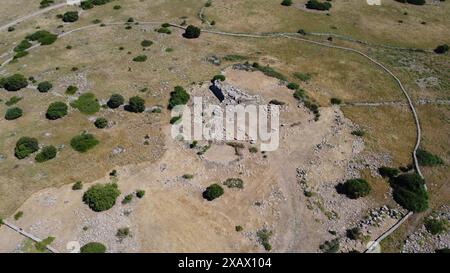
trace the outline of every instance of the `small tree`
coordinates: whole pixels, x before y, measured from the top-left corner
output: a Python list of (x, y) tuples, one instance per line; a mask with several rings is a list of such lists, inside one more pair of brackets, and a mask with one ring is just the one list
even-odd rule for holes
[(50, 120), (55, 120), (63, 117), (67, 115), (68, 111), (68, 106), (63, 102), (53, 102), (55, 103), (51, 103), (48, 108), (46, 114), (46, 118)]
[(64, 14), (62, 18), (63, 21), (66, 22), (74, 22), (78, 20), (79, 18), (78, 12), (76, 11), (69, 11), (65, 13)]
[(416, 153), (417, 158), (420, 165), (425, 166), (433, 166), (442, 165), (445, 163), (444, 162), (440, 157), (429, 152), (423, 149), (418, 149)]
[(437, 46), (434, 50), (434, 52), (438, 54), (442, 54), (446, 53), (449, 49), (449, 46), (446, 44), (441, 45)]
[(404, 208), (416, 212), (420, 212), (424, 211), (428, 208), (429, 204), (429, 199), (428, 194), (425, 188), (425, 180), (421, 178), (418, 174), (414, 173), (409, 173), (397, 176), (390, 179), (390, 183), (393, 189), (393, 196), (394, 200)]
[(199, 37), (201, 33), (201, 29), (195, 26), (191, 25), (189, 25), (186, 29), (184, 34), (182, 35), (186, 38), (190, 39), (197, 38)]
[(344, 192), (349, 198), (354, 199), (355, 199), (366, 196), (371, 192), (371, 188), (367, 181), (363, 179), (349, 179), (351, 180), (347, 180), (343, 185), (343, 188)]
[(8, 91), (17, 91), (28, 86), (28, 82), (26, 78), (22, 75), (20, 74), (15, 74), (11, 76), (3, 79), (2, 80), (1, 86)]
[(145, 100), (138, 96), (134, 96), (129, 99), (129, 103), (126, 108), (126, 110), (132, 112), (136, 113), (140, 113), (145, 111)]
[(95, 126), (100, 129), (106, 128), (108, 124), (108, 122), (106, 118), (100, 117), (101, 118), (97, 118), (94, 123)]
[(293, 90), (295, 90), (299, 88), (300, 87), (299, 84), (292, 82), (288, 84), (287, 83), (287, 88)]
[(44, 93), (49, 91), (53, 86), (50, 82), (46, 81), (39, 83), (37, 88), (39, 92)]
[(21, 108), (18, 107), (8, 108), (5, 114), (5, 119), (8, 120), (14, 120), (22, 116), (23, 112)]
[(281, 5), (286, 6), (291, 6), (292, 4), (292, 0), (283, 0), (281, 3)]
[(153, 42), (149, 40), (144, 40), (141, 42), (141, 46), (144, 47), (148, 47), (154, 44), (153, 43)]
[(384, 167), (380, 167), (378, 170), (380, 175), (383, 177), (386, 177), (391, 178), (397, 176), (400, 172), (400, 170), (396, 168)]
[(206, 188), (206, 189), (203, 193), (203, 197), (209, 201), (211, 201), (223, 195), (224, 191), (222, 187), (218, 184), (213, 184)]
[(122, 95), (118, 94), (113, 94), (108, 101), (107, 104), (109, 108), (114, 109), (119, 107), (124, 104), (124, 97)]
[(173, 89), (175, 90), (170, 93), (170, 96), (168, 108), (171, 109), (176, 106), (179, 105), (184, 105), (189, 101), (190, 97), (190, 95), (186, 92), (184, 88), (180, 86), (177, 86)]
[(39, 150), (39, 147), (37, 139), (28, 137), (22, 137), (17, 141), (15, 149), (15, 155), (18, 159), (22, 159), (27, 157), (31, 154)]
[(53, 146), (52, 145), (44, 147), (37, 155), (36, 154), (35, 160), (40, 163), (43, 162), (50, 160), (56, 157), (57, 153), (57, 149)]
[(136, 192), (136, 196), (139, 198), (141, 198), (145, 195), (145, 191), (143, 190), (137, 190)]
[(111, 208), (115, 205), (117, 197), (121, 194), (116, 183), (108, 183), (106, 184), (97, 184), (92, 186), (84, 193), (83, 198), (83, 202), (89, 206), (93, 211), (98, 212), (109, 210)]

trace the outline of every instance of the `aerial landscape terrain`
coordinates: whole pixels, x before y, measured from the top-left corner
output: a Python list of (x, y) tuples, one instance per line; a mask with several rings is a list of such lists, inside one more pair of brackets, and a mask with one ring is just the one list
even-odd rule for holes
[[(0, 12), (0, 253), (137, 253), (216, 253), (380, 253), (433, 253), (450, 252), (450, 0), (16, 0), (2, 0)], [(193, 132), (198, 124), (206, 131), (218, 128), (214, 123), (229, 106), (247, 110), (259, 107), (258, 117), (244, 111), (244, 132), (238, 128), (233, 138), (190, 138), (173, 130), (191, 128), (190, 114), (175, 112), (180, 109), (194, 109)], [(261, 135), (262, 114), (270, 115), (272, 149), (264, 149), (266, 140)], [(203, 106), (196, 117), (195, 110), (198, 105)]]

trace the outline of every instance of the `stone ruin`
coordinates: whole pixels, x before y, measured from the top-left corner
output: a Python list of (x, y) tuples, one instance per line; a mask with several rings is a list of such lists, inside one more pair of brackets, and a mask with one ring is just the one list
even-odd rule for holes
[(229, 84), (223, 82), (219, 80), (215, 80), (210, 87), (210, 89), (216, 97), (222, 104), (227, 105), (247, 104), (250, 103), (254, 104), (258, 104), (260, 100), (259, 96), (256, 95), (252, 96), (241, 90)]

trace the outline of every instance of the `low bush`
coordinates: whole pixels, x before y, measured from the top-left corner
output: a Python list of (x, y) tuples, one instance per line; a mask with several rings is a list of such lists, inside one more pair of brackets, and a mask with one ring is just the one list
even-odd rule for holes
[(283, 0), (281, 3), (281, 5), (286, 6), (291, 6), (293, 4), (292, 0)]
[(13, 59), (18, 59), (26, 56), (30, 53), (27, 51), (19, 51), (21, 52), (17, 52), (13, 57)]
[(119, 228), (116, 233), (116, 237), (117, 237), (120, 239), (118, 240), (122, 240), (129, 236), (130, 236), (130, 231), (128, 227), (124, 227), (126, 228)]
[(36, 250), (42, 252), (46, 251), (48, 245), (50, 245), (55, 239), (55, 237), (48, 237), (39, 242), (36, 242), (35, 245)]
[(190, 174), (185, 174), (182, 176), (183, 178), (188, 180), (193, 179), (194, 175)]
[(23, 215), (24, 214), (23, 211), (18, 211), (15, 215), (14, 213), (14, 218), (16, 221), (20, 219)]
[(347, 195), (347, 197), (352, 198), (350, 199), (355, 199), (366, 196), (371, 192), (371, 188), (369, 184), (366, 180), (362, 179), (350, 179), (345, 182), (342, 186), (343, 193)]
[(218, 74), (220, 75), (216, 75), (214, 76), (212, 81), (214, 82), (215, 81), (225, 81), (226, 77), (224, 75)]
[(106, 248), (103, 244), (96, 242), (90, 242), (80, 248), (80, 253), (104, 253), (106, 252)]
[(78, 20), (79, 18), (78, 12), (76, 11), (69, 11), (65, 13), (64, 12), (62, 19), (65, 22), (74, 22)]
[(342, 100), (338, 98), (333, 97), (333, 98), (330, 99), (330, 103), (333, 105), (340, 105), (342, 102)]
[(80, 95), (78, 99), (75, 101), (71, 103), (71, 106), (77, 109), (81, 112), (85, 114), (91, 115), (94, 114), (100, 110), (100, 105), (98, 101), (98, 100), (93, 93), (87, 93)]
[[(427, 2), (424, 0), (395, 0), (398, 2), (403, 3), (407, 3), (415, 5), (423, 5)], [(440, 1), (444, 1), (446, 0), (442, 0)]]
[(26, 39), (33, 41), (37, 41), (42, 45), (49, 45), (53, 43), (57, 40), (58, 36), (57, 35), (45, 30), (40, 30), (26, 37)]
[(63, 102), (53, 102), (55, 103), (51, 103), (48, 108), (46, 114), (46, 118), (50, 120), (55, 120), (63, 117), (67, 115), (68, 111), (68, 106)]
[(253, 63), (252, 67), (260, 71), (266, 75), (267, 76), (276, 78), (280, 80), (285, 81), (287, 80), (285, 76), (279, 72), (272, 68), (268, 66), (262, 66), (255, 62), (256, 63)]
[(106, 128), (108, 124), (108, 120), (106, 118), (100, 117), (101, 118), (97, 118), (94, 123), (95, 127), (99, 128), (100, 129)]
[(170, 29), (165, 27), (162, 27), (156, 30), (158, 33), (168, 34), (171, 34), (172, 33)]
[(365, 134), (366, 133), (362, 130), (355, 130), (351, 132), (351, 134), (356, 136), (363, 137)]
[(195, 26), (191, 25), (189, 25), (185, 30), (185, 34), (184, 32), (183, 37), (190, 39), (198, 38), (199, 37), (201, 33), (201, 29)]
[(407, 174), (402, 174), (396, 177), (390, 178), (390, 183), (393, 189), (393, 196), (394, 200), (404, 208), (408, 210), (416, 212), (420, 212), (424, 211), (428, 209), (429, 203), (429, 199), (428, 194), (425, 188), (425, 181), (418, 174), (414, 173), (409, 173)]
[(302, 89), (297, 89), (293, 94), (294, 98), (300, 101), (303, 101), (304, 100), (306, 96), (305, 95), (305, 91)]
[(135, 62), (145, 62), (147, 60), (147, 56), (145, 55), (140, 55), (133, 58), (134, 63)]
[(173, 124), (171, 125), (175, 124), (182, 119), (182, 116), (180, 115), (178, 116), (172, 117), (170, 120), (170, 124)]
[(92, 0), (85, 0), (87, 1), (82, 1), (80, 4), (80, 5), (83, 10), (92, 9), (94, 7), (94, 3), (93, 5)]
[(143, 198), (144, 194), (145, 196), (145, 191), (143, 190), (137, 190), (136, 192), (136, 196), (139, 198)]
[(125, 109), (130, 112), (139, 113), (144, 112), (145, 110), (145, 100), (138, 96), (134, 96), (129, 99), (129, 102)]
[(362, 238), (362, 233), (360, 228), (356, 227), (355, 228), (349, 229), (346, 232), (347, 237), (352, 240), (358, 240)]
[(40, 163), (50, 160), (56, 157), (57, 153), (57, 149), (53, 146), (51, 145), (45, 147), (36, 155), (35, 160)]
[(288, 84), (287, 83), (287, 88), (292, 90), (296, 90), (299, 89), (300, 85), (299, 87), (299, 84), (292, 82)]
[(229, 188), (236, 188), (243, 189), (244, 187), (244, 181), (242, 179), (238, 178), (228, 178), (223, 184)]
[(48, 92), (53, 86), (50, 82), (46, 81), (39, 83), (37, 87), (38, 91), (42, 93)]
[(71, 85), (69, 86), (68, 86), (65, 92), (65, 93), (69, 95), (73, 95), (78, 91), (78, 87)]
[(396, 168), (384, 167), (385, 166), (378, 168), (378, 170), (379, 174), (383, 177), (391, 178), (397, 176), (400, 172), (400, 170)]
[(28, 82), (26, 78), (23, 75), (19, 74), (14, 74), (14, 75), (4, 78), (1, 81), (1, 87), (2, 87), (8, 91), (17, 91), (24, 88), (28, 86)]
[(434, 235), (445, 233), (449, 230), (449, 223), (447, 219), (437, 219), (429, 217), (425, 220), (424, 224), (428, 232), (429, 232)]
[(262, 230), (257, 231), (257, 236), (259, 241), (263, 246), (266, 251), (270, 251), (272, 248), (272, 247), (269, 241), (273, 233), (270, 231), (266, 229), (262, 229)]
[(124, 104), (124, 97), (122, 95), (118, 94), (113, 94), (108, 101), (107, 104), (109, 108), (114, 109), (119, 107)]
[(72, 138), (70, 144), (73, 149), (77, 151), (82, 153), (86, 152), (94, 147), (99, 144), (99, 141), (91, 134), (83, 133), (83, 134), (76, 136)]
[(293, 76), (298, 79), (305, 82), (310, 80), (311, 79), (311, 75), (307, 73), (296, 72), (292, 74), (294, 75)]
[(235, 230), (236, 232), (240, 232), (243, 231), (243, 227), (239, 225), (237, 225), (236, 227), (235, 225)]
[(222, 187), (218, 184), (213, 184), (206, 188), (206, 189), (203, 193), (203, 197), (209, 201), (211, 201), (223, 195), (224, 193), (224, 191)]
[(141, 42), (141, 46), (144, 47), (148, 47), (154, 44), (153, 43), (153, 42), (149, 40), (144, 40)]
[(189, 101), (190, 97), (190, 95), (186, 92), (184, 88), (180, 86), (176, 86), (172, 92), (171, 91), (170, 96), (168, 108), (171, 109), (178, 105), (184, 105)]
[(431, 153), (427, 151), (422, 149), (418, 149), (416, 153), (417, 159), (418, 159), (418, 163), (422, 166), (432, 166), (443, 165), (444, 163), (444, 161), (438, 156)]
[(434, 50), (435, 53), (439, 54), (443, 54), (447, 52), (448, 52), (449, 48), (450, 47), (446, 44), (441, 45), (437, 46)]
[(116, 183), (108, 183), (106, 184), (97, 184), (92, 186), (84, 193), (83, 198), (83, 202), (89, 206), (93, 211), (98, 212), (109, 210), (111, 208), (115, 205), (117, 197), (121, 194)]
[(332, 7), (332, 4), (329, 2), (320, 2), (316, 0), (310, 0), (305, 4), (306, 8), (311, 9), (323, 11), (328, 10)]
[(83, 186), (83, 183), (80, 181), (76, 181), (72, 186), (72, 190), (81, 190)]
[(339, 251), (340, 245), (340, 240), (337, 238), (334, 239), (330, 241), (326, 241), (318, 247), (324, 252), (327, 253), (335, 253)]
[(22, 40), (13, 50), (16, 52), (21, 52), (26, 50), (32, 46), (32, 45), (29, 41), (25, 39), (26, 40)]
[(52, 0), (42, 0), (40, 3), (40, 8), (42, 9), (48, 7), (55, 2)]
[(126, 195), (122, 201), (122, 204), (127, 204), (131, 202), (133, 198), (133, 195), (131, 194), (127, 194), (129, 195)]
[(39, 147), (37, 139), (28, 137), (22, 137), (16, 142), (15, 151), (15, 155), (18, 159), (22, 159), (27, 157), (33, 153), (39, 150)]
[(12, 96), (14, 97), (11, 97), (7, 102), (6, 100), (5, 105), (10, 106), (11, 106), (17, 103), (22, 100), (22, 97)]
[(5, 119), (8, 120), (14, 120), (22, 116), (23, 114), (23, 112), (21, 108), (18, 107), (8, 108), (5, 114)]

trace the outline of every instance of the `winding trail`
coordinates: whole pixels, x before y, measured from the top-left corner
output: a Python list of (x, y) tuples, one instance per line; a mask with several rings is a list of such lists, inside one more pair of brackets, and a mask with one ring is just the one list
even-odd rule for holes
[[(301, 36), (301, 34), (295, 33), (271, 33), (261, 34), (239, 33), (225, 32), (223, 31), (207, 30), (206, 29), (201, 32), (216, 35), (247, 38), (284, 38), (329, 48), (341, 50), (360, 55), (379, 67), (383, 70), (395, 80), (406, 98), (414, 119), (416, 128), (416, 143), (412, 154), (415, 168), (418, 174), (423, 178), (418, 162), (416, 154), (418, 147), (419, 149), (421, 138), (421, 129), (419, 119), (415, 108), (411, 98), (399, 78), (384, 65), (368, 55), (356, 49), (331, 44), (307, 39)], [(373, 242), (364, 252), (370, 252), (382, 240), (393, 232), (414, 213), (408, 212), (406, 215)], [(79, 31), (86, 30), (101, 26), (98, 24), (92, 24), (62, 33), (58, 37), (60, 38)], [(113, 22), (109, 23), (103, 23), (103, 27), (108, 26), (124, 25), (124, 22)], [(140, 25), (158, 25), (164, 22), (136, 22)], [(186, 27), (174, 24), (169, 24), (173, 27), (184, 30)], [(14, 58), (10, 58), (2, 63), (0, 67), (2, 67), (11, 61)], [(38, 43), (27, 50), (27, 52), (40, 46)], [(36, 14), (44, 13), (42, 11)]]
[(48, 7), (27, 15), (19, 18), (11, 22), (4, 25), (0, 26), (0, 31), (1, 31), (17, 24), (31, 18), (42, 14), (52, 10), (55, 9), (57, 9), (67, 5), (66, 1), (62, 3), (56, 4)]

